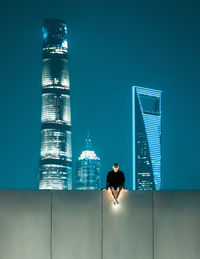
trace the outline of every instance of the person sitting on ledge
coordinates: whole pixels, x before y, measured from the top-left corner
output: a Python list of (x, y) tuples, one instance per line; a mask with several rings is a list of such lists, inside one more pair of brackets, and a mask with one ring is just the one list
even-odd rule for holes
[[(119, 171), (119, 164), (115, 163), (114, 163), (112, 168), (114, 169), (108, 173), (107, 178), (107, 183), (106, 188), (111, 191), (112, 195), (114, 199), (114, 205), (119, 204), (119, 199), (121, 191), (124, 189), (125, 177), (123, 172), (121, 171)], [(114, 189), (115, 190), (117, 190), (117, 194), (115, 195)]]

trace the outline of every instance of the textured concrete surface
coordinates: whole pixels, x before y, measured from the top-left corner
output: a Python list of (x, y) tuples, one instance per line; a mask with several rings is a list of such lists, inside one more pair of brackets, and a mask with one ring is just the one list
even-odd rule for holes
[(52, 258), (55, 259), (73, 258), (90, 259), (101, 259), (101, 193), (97, 191), (71, 191), (67, 192), (53, 191), (52, 207), (53, 211), (52, 216)]
[(146, 192), (139, 192), (129, 191), (121, 196), (121, 205), (117, 208), (113, 206), (110, 194), (106, 191), (24, 191), (0, 190), (0, 259), (86, 259), (112, 259), (116, 258), (121, 259), (172, 259), (199, 259), (200, 251), (200, 191)]
[(50, 259), (50, 229), (51, 221), (50, 223), (51, 207), (51, 192), (25, 191), (0, 191), (0, 259)]
[(162, 192), (154, 193), (154, 249), (155, 259), (169, 259), (173, 258), (188, 259), (200, 259), (200, 192), (191, 191), (191, 192), (174, 191), (172, 192)]
[(107, 191), (104, 192), (103, 213), (103, 258), (106, 259), (122, 258), (129, 259), (153, 259), (153, 253), (152, 240), (153, 236), (152, 221), (152, 192), (135, 192), (134, 195), (130, 192), (125, 193), (122, 197), (121, 202), (119, 207), (117, 208), (110, 203), (110, 197), (108, 197)]

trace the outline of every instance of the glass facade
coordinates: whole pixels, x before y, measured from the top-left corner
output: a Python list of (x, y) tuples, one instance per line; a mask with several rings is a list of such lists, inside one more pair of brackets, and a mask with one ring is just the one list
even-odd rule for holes
[(44, 93), (42, 96), (42, 102), (43, 106), (42, 111), (42, 122), (49, 122), (64, 123), (68, 125), (70, 125), (71, 121), (70, 114), (70, 96), (65, 94), (48, 93)]
[(41, 123), (42, 121), (41, 138), (40, 167), (39, 172), (39, 189), (68, 190), (72, 189), (72, 166), (71, 133), (71, 122), (70, 99), (70, 91), (68, 69), (67, 33), (67, 29), (66, 25), (63, 21), (55, 19), (45, 19), (43, 26), (43, 48), (42, 71), (42, 108)]
[(134, 86), (132, 91), (133, 119), (133, 190), (161, 190), (161, 91)]
[(79, 190), (98, 190), (99, 188), (99, 184), (100, 164), (100, 158), (98, 158), (93, 150), (92, 149), (91, 140), (88, 136), (88, 138), (86, 138), (86, 144), (85, 149), (81, 154), (78, 160), (77, 164), (76, 183), (76, 189)]

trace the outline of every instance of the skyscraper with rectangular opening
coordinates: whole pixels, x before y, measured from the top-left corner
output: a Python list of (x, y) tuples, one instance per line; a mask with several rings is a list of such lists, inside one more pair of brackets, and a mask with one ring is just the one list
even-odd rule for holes
[(132, 102), (133, 126), (132, 124), (133, 130), (133, 190), (161, 190), (161, 92), (162, 91), (135, 86), (132, 89)]
[(42, 111), (41, 120), (42, 124), (41, 133), (41, 148), (40, 157), (39, 180), (39, 189), (67, 190), (72, 189), (72, 161), (71, 138), (71, 123), (70, 100), (70, 90), (68, 70), (68, 60), (67, 37), (67, 28), (65, 22), (57, 19), (44, 19), (43, 28), (42, 76)]

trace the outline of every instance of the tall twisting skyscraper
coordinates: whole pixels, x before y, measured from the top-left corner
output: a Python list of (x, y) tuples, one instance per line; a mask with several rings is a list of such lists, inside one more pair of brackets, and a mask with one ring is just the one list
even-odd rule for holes
[(161, 91), (157, 90), (144, 88), (135, 86), (132, 90), (133, 118), (133, 190), (161, 190)]
[(84, 150), (81, 154), (78, 160), (77, 166), (76, 183), (76, 189), (79, 190), (98, 190), (99, 188), (99, 182), (100, 162), (100, 158), (97, 157), (95, 153), (92, 149), (92, 144), (91, 140), (88, 135), (86, 139), (85, 149)]
[(72, 162), (71, 139), (71, 125), (70, 102), (70, 91), (68, 71), (68, 61), (67, 38), (67, 29), (66, 25), (63, 21), (55, 19), (45, 19), (43, 26), (43, 42), (42, 87), (42, 114), (41, 118), (42, 122), (41, 137), (40, 170), (39, 189), (55, 189), (59, 190), (72, 188)]

